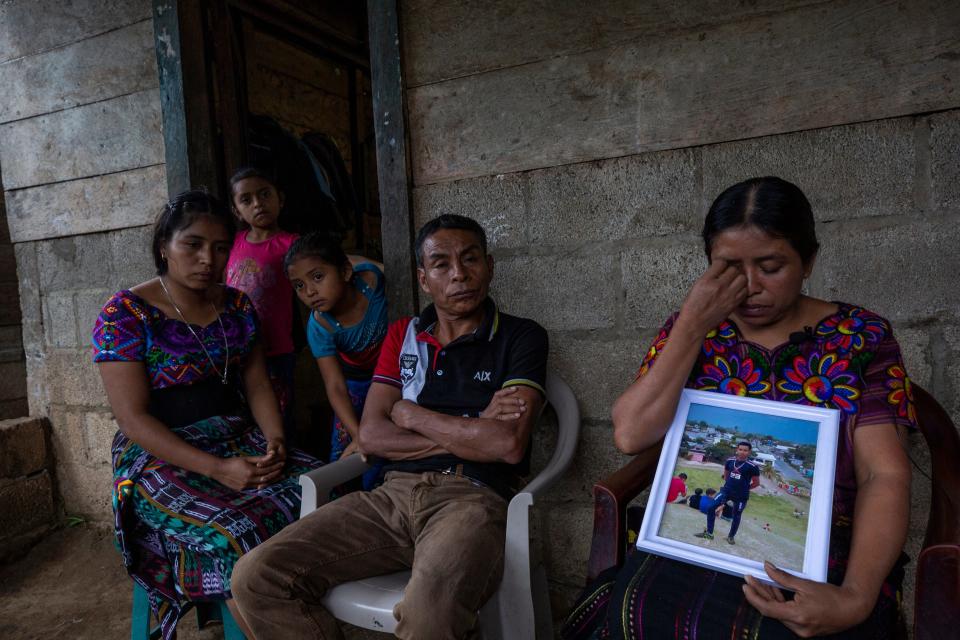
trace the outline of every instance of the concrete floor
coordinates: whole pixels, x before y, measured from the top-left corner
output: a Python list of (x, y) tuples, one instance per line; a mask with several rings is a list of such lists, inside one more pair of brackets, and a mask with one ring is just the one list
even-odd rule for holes
[[(130, 615), (132, 603), (132, 583), (122, 566), (119, 555), (113, 545), (113, 531), (96, 526), (83, 525), (55, 531), (15, 562), (0, 567), (0, 637), (4, 640), (43, 640), (60, 637), (82, 640), (122, 640), (130, 637)], [(198, 631), (195, 614), (191, 613), (179, 624), (178, 640), (217, 640), (222, 638), (222, 628), (217, 624)], [(389, 636), (350, 627), (343, 629), (348, 640), (383, 640)]]

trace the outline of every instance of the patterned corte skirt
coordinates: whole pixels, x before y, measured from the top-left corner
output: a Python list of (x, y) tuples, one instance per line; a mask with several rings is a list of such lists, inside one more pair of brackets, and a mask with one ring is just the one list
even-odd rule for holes
[[(742, 590), (744, 579), (635, 550), (621, 569), (612, 568), (602, 573), (582, 593), (559, 633), (561, 640), (794, 640), (797, 636), (777, 620), (763, 616), (747, 602)], [(893, 584), (900, 585), (906, 556), (901, 556), (868, 619), (859, 625), (840, 633), (822, 637), (834, 640), (889, 640), (905, 637), (899, 612), (900, 592)]]
[[(230, 598), (230, 575), (238, 558), (298, 518), (300, 507), (299, 475), (319, 466), (321, 462), (300, 451), (289, 450), (283, 479), (261, 490), (234, 490), (212, 479), (163, 462), (150, 454), (118, 431), (112, 445), (114, 484), (113, 501), (116, 539), (128, 574), (148, 592), (151, 606), (161, 625), (164, 640), (172, 638), (185, 601), (210, 601)], [(264, 455), (266, 443), (261, 431), (248, 419), (240, 417), (213, 417), (171, 430), (192, 446), (219, 457)]]

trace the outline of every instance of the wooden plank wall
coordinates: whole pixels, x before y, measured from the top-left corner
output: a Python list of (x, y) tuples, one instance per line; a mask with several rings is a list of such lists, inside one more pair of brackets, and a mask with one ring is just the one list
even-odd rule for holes
[[(109, 446), (116, 428), (90, 355), (90, 333), (97, 314), (111, 292), (147, 279), (154, 271), (148, 250), (149, 227), (167, 195), (151, 0), (11, 0), (0, 5), (0, 170), (7, 217), (0, 217), (5, 233), (0, 233), (0, 262), (6, 266), (0, 286), (0, 408), (18, 372), (24, 402), (23, 413), (50, 417), (59, 488), (66, 510), (105, 520), (110, 512), (109, 497), (101, 488), (110, 484)], [(22, 326), (10, 327), (11, 310), (22, 311)], [(158, 1), (158, 9), (165, 12), (171, 6)], [(16, 350), (16, 362), (5, 358)]]
[(831, 2), (773, 1), (736, 3), (734, 10), (724, 10), (725, 3), (626, 2), (582, 3), (572, 1), (517, 3), (498, 1), (483, 6), (469, 2), (444, 3), (415, 0), (403, 4), (414, 181), (423, 184), (801, 130), (948, 108), (956, 103), (960, 18), (956, 3), (927, 0), (904, 2), (841, 0)]
[[(69, 3), (20, 1), (3, 4), (0, 17), (0, 85), (11, 88), (0, 100), (0, 166), (6, 193), (11, 236), (14, 243), (144, 224), (151, 220), (155, 210), (131, 201), (130, 189), (147, 187), (139, 196), (164, 198), (163, 184), (156, 188), (154, 178), (162, 172), (163, 153), (150, 1), (116, 2), (101, 0)], [(90, 208), (105, 205), (107, 225)], [(111, 194), (102, 202), (95, 194)]]

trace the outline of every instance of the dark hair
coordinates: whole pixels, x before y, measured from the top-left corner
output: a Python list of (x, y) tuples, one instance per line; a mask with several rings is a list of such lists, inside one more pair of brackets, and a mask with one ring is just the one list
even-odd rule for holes
[(341, 245), (342, 239), (334, 234), (319, 232), (312, 232), (295, 240), (286, 253), (283, 263), (285, 273), (289, 274), (289, 269), (295, 261), (308, 257), (313, 257), (339, 268), (349, 264), (349, 260)]
[(224, 226), (231, 240), (237, 227), (234, 218), (220, 200), (203, 188), (180, 192), (167, 203), (155, 221), (152, 242), (152, 251), (158, 275), (164, 275), (168, 270), (166, 261), (162, 256), (162, 247), (173, 237), (174, 233), (191, 225), (201, 216), (209, 216)]
[(713, 495), (717, 493), (717, 491), (716, 490), (712, 488), (709, 488), (704, 492), (708, 495)]
[(742, 446), (746, 446), (752, 451), (752, 444), (746, 441), (741, 441), (737, 443), (737, 447)]
[(785, 239), (800, 256), (805, 265), (813, 259), (819, 247), (815, 231), (815, 222), (809, 202), (803, 193), (797, 186), (778, 177), (769, 176), (749, 179), (729, 187), (714, 200), (705, 219), (702, 233), (706, 254), (710, 257), (714, 239), (721, 233), (732, 227), (754, 225), (771, 236)]
[(696, 494), (694, 495), (699, 495), (703, 494), (703, 489), (701, 488), (696, 488), (694, 492)]
[(232, 199), (233, 190), (237, 183), (245, 179), (252, 178), (260, 178), (268, 182), (275, 188), (279, 190), (276, 180), (273, 175), (259, 168), (251, 166), (242, 167), (236, 171), (229, 181), (231, 197)]
[(688, 478), (687, 474), (683, 473), (680, 473), (678, 476), (679, 478), (686, 479)]
[(418, 231), (415, 244), (415, 250), (416, 262), (419, 267), (423, 267), (423, 245), (430, 236), (443, 229), (464, 230), (474, 233), (478, 237), (484, 256), (487, 252), (487, 241), (486, 234), (482, 226), (474, 220), (465, 216), (454, 214), (442, 214), (424, 224)]

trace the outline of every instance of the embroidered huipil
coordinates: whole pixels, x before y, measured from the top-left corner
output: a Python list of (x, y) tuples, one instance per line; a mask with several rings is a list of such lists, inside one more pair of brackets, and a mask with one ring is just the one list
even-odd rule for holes
[[(842, 582), (849, 553), (857, 488), (854, 464), (853, 437), (856, 429), (873, 425), (916, 427), (911, 385), (889, 323), (878, 315), (859, 307), (840, 303), (836, 312), (823, 318), (803, 340), (789, 341), (770, 350), (743, 339), (735, 323), (727, 320), (708, 333), (686, 383), (687, 388), (837, 409), (841, 413), (833, 507), (828, 581), (837, 585)], [(677, 314), (673, 314), (664, 325), (643, 358), (637, 377), (647, 374), (667, 342)], [(892, 588), (885, 583), (883, 595), (892, 596)]]

